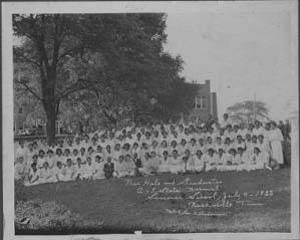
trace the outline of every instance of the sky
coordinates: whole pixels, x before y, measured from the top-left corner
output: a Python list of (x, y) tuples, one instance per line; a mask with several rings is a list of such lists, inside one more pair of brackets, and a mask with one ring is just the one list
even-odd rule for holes
[(182, 74), (187, 80), (202, 83), (207, 79), (211, 80), (212, 91), (217, 91), (218, 111), (219, 118), (225, 112), (227, 107), (239, 101), (254, 99), (265, 102), (269, 110), (269, 116), (275, 120), (285, 119), (293, 112), (298, 110), (298, 87), (296, 55), (298, 51), (296, 47), (297, 35), (296, 28), (293, 24), (291, 13), (273, 7), (267, 11), (254, 5), (242, 11), (230, 11), (230, 8), (220, 8), (214, 11), (172, 12), (167, 13), (167, 27), (168, 41), (164, 49), (174, 55), (181, 55), (185, 63)]

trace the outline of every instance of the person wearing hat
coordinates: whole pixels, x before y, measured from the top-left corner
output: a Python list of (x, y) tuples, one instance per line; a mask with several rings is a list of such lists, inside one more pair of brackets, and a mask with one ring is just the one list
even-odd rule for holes
[(180, 144), (179, 143), (177, 148), (178, 154), (179, 156), (183, 156), (185, 152), (185, 151), (187, 148), (187, 140), (184, 138), (182, 138)]
[(233, 147), (231, 141), (229, 137), (226, 137), (224, 143), (223, 147), (225, 152), (225, 153), (229, 153), (229, 150)]
[(54, 153), (52, 149), (48, 149), (47, 154), (45, 158), (45, 161), (48, 162), (49, 167), (52, 167), (55, 161), (55, 158)]
[(45, 162), (44, 162), (43, 166), (40, 170), (39, 179), (39, 184), (48, 183), (56, 182), (55, 181), (55, 177), (53, 173), (52, 168), (51, 170), (47, 161)]
[(197, 150), (198, 149), (197, 144), (196, 138), (192, 137), (194, 138), (191, 138), (190, 142), (187, 147), (189, 149), (191, 156), (195, 155)]
[(177, 141), (176, 140), (172, 140), (170, 144), (170, 146), (169, 150), (171, 153), (172, 156), (173, 154), (173, 150), (176, 150), (178, 156), (178, 148), (177, 150), (178, 146)]
[(31, 166), (28, 177), (28, 181), (25, 182), (24, 185), (27, 186), (37, 185), (39, 180), (40, 171), (37, 167), (37, 163), (35, 162), (34, 161), (31, 165)]
[(248, 170), (252, 170), (263, 169), (265, 164), (265, 159), (263, 159), (263, 157), (261, 153), (261, 149), (260, 151), (259, 147), (255, 146), (253, 149), (253, 153), (250, 160), (250, 169)]
[(79, 152), (77, 148), (74, 148), (72, 154), (72, 162), (75, 164), (77, 164), (77, 159), (79, 156)]
[(14, 179), (18, 181), (19, 180), (23, 180), (25, 176), (25, 169), (24, 158), (23, 156), (19, 156), (17, 160), (14, 164)]
[(87, 180), (92, 180), (93, 178), (94, 164), (91, 157), (89, 155), (87, 158), (86, 156), (86, 161), (84, 165), (84, 171), (83, 178)]
[(220, 123), (220, 127), (224, 129), (229, 125), (231, 124), (231, 119), (230, 121), (228, 113), (224, 113), (223, 116), (223, 118), (221, 122)]
[(65, 160), (66, 164), (64, 170), (64, 175), (62, 179), (60, 180), (63, 181), (71, 181), (75, 180), (75, 176), (76, 172), (75, 165), (74, 167), (73, 162), (71, 158), (72, 157), (70, 157)]
[(34, 146), (33, 142), (31, 143), (29, 143), (27, 148), (26, 153), (24, 156), (24, 160), (25, 170), (27, 172), (29, 172), (30, 167), (31, 168), (30, 164), (31, 165), (32, 156), (38, 152), (34, 149), (33, 144)]
[(265, 135), (260, 134), (259, 136), (258, 134), (258, 138), (257, 145), (261, 150), (262, 153), (266, 159), (270, 159), (271, 152), (270, 143), (269, 141), (265, 141), (264, 136)]
[(136, 152), (132, 154), (131, 153), (132, 160), (135, 166), (134, 171), (134, 176), (140, 176), (142, 175), (140, 171), (140, 170), (142, 167), (142, 162), (137, 152)]
[(170, 157), (167, 149), (166, 147), (162, 154), (162, 157), (158, 158), (160, 159), (158, 170), (159, 173), (165, 173), (169, 172), (169, 164), (171, 160), (170, 161)]
[(228, 126), (227, 124), (226, 131), (225, 129), (224, 134), (225, 138), (228, 138), (232, 141), (236, 140), (235, 139), (235, 132), (234, 134), (232, 126), (230, 123)]
[(178, 174), (182, 169), (181, 170), (182, 164), (182, 160), (179, 155), (177, 149), (173, 148), (172, 153), (169, 164), (169, 169), (171, 173)]
[(81, 147), (79, 153), (79, 157), (80, 155), (81, 159), (85, 159), (86, 157), (86, 148), (85, 147)]
[[(115, 167), (114, 171), (113, 176), (118, 178), (125, 177), (126, 173), (125, 175), (125, 156), (121, 154), (118, 159), (119, 160), (115, 161)], [(106, 162), (103, 162), (103, 167), (105, 163)], [(105, 175), (103, 175), (104, 177), (105, 179)], [(104, 171), (103, 172), (104, 174)]]
[(111, 145), (109, 144), (107, 144), (104, 151), (104, 158), (107, 160), (108, 157), (112, 157), (110, 158), (114, 157), (111, 155), (113, 155), (111, 149)]
[(98, 154), (96, 154), (94, 158), (95, 158), (94, 164), (93, 175), (93, 179), (104, 179), (105, 177), (103, 169), (104, 167), (104, 160), (102, 155)]
[(207, 150), (209, 150), (211, 147), (213, 149), (214, 146), (212, 145), (214, 145), (212, 139), (212, 137), (211, 136), (207, 136), (205, 145), (206, 145)]
[(151, 147), (151, 151), (155, 151), (158, 155), (159, 149), (158, 141), (154, 139), (152, 142)]
[(243, 123), (240, 123), (239, 128), (237, 134), (242, 136), (243, 139), (245, 139), (247, 133), (247, 129), (245, 127), (245, 123), (241, 122)]
[(279, 166), (284, 164), (283, 153), (282, 145), (283, 137), (281, 130), (278, 128), (275, 122), (271, 122), (270, 127), (271, 125), (271, 128), (268, 135), (270, 143), (271, 149), (271, 154), (272, 160), (276, 161), (279, 165)]
[(233, 140), (236, 141), (237, 139), (239, 127), (239, 125), (235, 124), (233, 126), (232, 136), (233, 134)]
[(26, 151), (25, 143), (24, 140), (21, 140), (17, 142), (14, 142), (14, 149), (15, 157), (14, 162), (17, 162), (19, 158), (19, 157), (24, 156), (24, 155)]
[(44, 150), (42, 149), (40, 149), (38, 153), (38, 157), (37, 168), (39, 169), (43, 167), (43, 163), (46, 161), (45, 154)]
[(116, 163), (116, 161), (118, 161), (120, 155), (122, 155), (121, 146), (122, 145), (118, 142), (116, 142), (116, 145), (115, 143), (111, 156), (112, 154), (112, 161)]
[(226, 164), (227, 160), (227, 154), (225, 152), (224, 148), (221, 147), (220, 146), (216, 152), (216, 156), (217, 160), (216, 165), (216, 170), (219, 171), (224, 171), (225, 169)]
[(135, 172), (135, 165), (132, 159), (130, 154), (128, 153), (127, 153), (124, 158), (124, 175), (127, 176), (134, 176)]
[(215, 153), (215, 151), (211, 146), (209, 149), (208, 147), (207, 154), (206, 152), (203, 156), (203, 160), (205, 164), (205, 171), (207, 171), (207, 172), (216, 170), (216, 165), (217, 161), (216, 157), (214, 153)]
[(234, 144), (235, 149), (241, 148), (245, 150), (246, 149), (246, 145), (242, 137), (242, 135), (238, 134), (236, 138), (236, 140)]
[(244, 154), (245, 148), (241, 147), (237, 147), (236, 161), (238, 165), (236, 170), (238, 171), (247, 170), (247, 166), (246, 161)]
[(89, 146), (87, 152), (87, 156), (92, 157), (90, 158), (94, 159), (94, 155), (95, 151), (93, 146)]
[(193, 156), (192, 156), (194, 164), (195, 172), (198, 173), (199, 173), (205, 170), (205, 165), (203, 157), (203, 153), (202, 151), (198, 149), (196, 152), (197, 153)]
[(131, 149), (130, 150), (130, 155), (132, 156), (137, 155), (135, 156), (139, 159), (141, 159), (140, 152), (140, 146), (138, 142), (134, 142)]
[(146, 152), (143, 152), (141, 156), (142, 168), (140, 168), (140, 173), (143, 175), (151, 175), (152, 173), (152, 166), (151, 159), (152, 161), (151, 154), (149, 151), (144, 151)]
[(76, 159), (76, 164), (74, 166), (75, 170), (74, 177), (75, 180), (85, 180), (84, 177), (85, 171), (85, 167), (82, 161), (81, 157), (77, 156)]
[(200, 137), (198, 141), (197, 148), (199, 151), (200, 149), (203, 154), (207, 151), (207, 147), (204, 141), (204, 138)]
[(192, 173), (190, 172), (195, 172), (195, 164), (194, 159), (189, 149), (187, 148), (184, 153), (183, 158), (183, 171), (185, 172)]
[(165, 151), (167, 151), (168, 153), (169, 148), (168, 150), (168, 145), (166, 140), (162, 140), (160, 143), (160, 145), (159, 145), (157, 154), (160, 159), (164, 158), (163, 157), (164, 150)]
[(253, 135), (259, 136), (257, 135), (264, 135), (265, 131), (266, 130), (262, 127), (262, 123), (260, 121), (256, 120), (254, 124), (254, 127), (252, 133), (253, 131)]
[(234, 148), (230, 148), (228, 152), (228, 156), (226, 164), (224, 167), (225, 171), (232, 171), (236, 170), (237, 163), (236, 154), (236, 150)]
[(213, 144), (213, 148), (217, 154), (219, 151), (219, 149), (223, 149), (224, 151), (224, 146), (222, 142), (221, 136), (217, 136), (216, 139), (215, 143)]
[(250, 133), (247, 133), (245, 137), (245, 141), (244, 141), (246, 146), (246, 150), (245, 150), (244, 154), (246, 158), (250, 159), (251, 156), (253, 151), (252, 138)]
[(65, 180), (65, 170), (63, 165), (61, 161), (59, 161), (55, 164), (57, 165), (52, 169), (54, 177), (54, 181), (52, 182), (60, 182)]

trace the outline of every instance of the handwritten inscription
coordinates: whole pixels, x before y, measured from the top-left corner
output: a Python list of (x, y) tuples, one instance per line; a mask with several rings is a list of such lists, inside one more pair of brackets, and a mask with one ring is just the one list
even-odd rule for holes
[(233, 208), (242, 208), (248, 206), (256, 207), (265, 205), (260, 200), (273, 197), (274, 193), (273, 190), (257, 190), (253, 192), (241, 192), (237, 190), (233, 192), (227, 192), (223, 190), (223, 182), (217, 179), (204, 180), (202, 179), (195, 181), (189, 178), (181, 180), (174, 179), (164, 181), (157, 178), (153, 179), (146, 179), (138, 181), (138, 180), (129, 179), (125, 180), (125, 186), (134, 186), (138, 195), (143, 195), (146, 201), (170, 201), (179, 203), (178, 207), (168, 208), (165, 209), (165, 213), (170, 214), (197, 216), (227, 216), (230, 212), (229, 210)]

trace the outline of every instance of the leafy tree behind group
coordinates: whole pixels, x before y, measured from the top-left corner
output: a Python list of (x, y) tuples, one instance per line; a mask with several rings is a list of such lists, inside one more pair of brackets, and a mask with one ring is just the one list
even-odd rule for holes
[(268, 110), (265, 103), (260, 101), (256, 101), (248, 100), (247, 101), (239, 102), (227, 108), (227, 111), (232, 120), (238, 121), (241, 122), (252, 122), (255, 120), (268, 120)]
[(35, 97), (43, 107), (46, 118), (46, 127), (48, 142), (53, 143), (55, 136), (55, 124), (58, 114), (73, 120), (72, 115), (79, 113), (81, 117), (88, 119), (92, 116), (99, 118), (104, 118), (111, 124), (115, 125), (126, 116), (130, 116), (133, 120), (137, 120), (142, 116), (150, 113), (155, 119), (164, 120), (169, 118), (176, 112), (180, 111), (187, 112), (189, 108), (186, 108), (196, 92), (186, 86), (184, 79), (179, 76), (183, 62), (179, 56), (173, 57), (163, 51), (163, 46), (167, 39), (165, 32), (166, 22), (166, 14), (34, 14), (24, 15), (14, 14), (13, 19), (13, 28), (15, 36), (21, 40), (21, 44), (14, 46), (14, 60), (15, 66), (25, 66), (32, 74), (28, 74), (16, 67), (14, 80), (16, 86), (21, 86), (26, 93)]

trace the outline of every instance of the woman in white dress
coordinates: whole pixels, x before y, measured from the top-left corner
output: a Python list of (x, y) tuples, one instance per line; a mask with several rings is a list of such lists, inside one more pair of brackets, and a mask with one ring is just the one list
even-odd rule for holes
[(37, 167), (37, 162), (36, 164), (35, 162), (31, 164), (31, 167), (28, 178), (28, 182), (25, 182), (25, 186), (29, 186), (36, 185), (39, 183), (39, 179), (40, 175), (39, 173), (40, 173), (39, 169)]
[(271, 129), (269, 132), (269, 139), (271, 147), (271, 155), (272, 159), (276, 161), (278, 164), (282, 164), (284, 163), (282, 145), (283, 137), (280, 129), (276, 127), (276, 123), (272, 121), (271, 125)]

